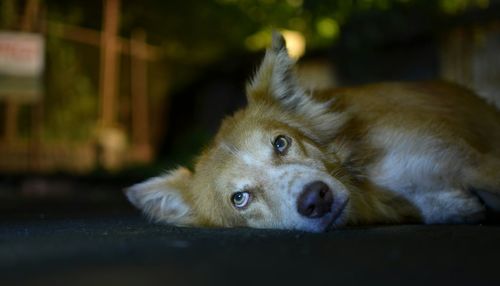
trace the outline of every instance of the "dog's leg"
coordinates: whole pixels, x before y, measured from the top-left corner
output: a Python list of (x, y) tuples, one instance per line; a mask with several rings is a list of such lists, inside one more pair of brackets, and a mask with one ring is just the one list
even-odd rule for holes
[(486, 217), (486, 210), (479, 199), (468, 191), (464, 189), (454, 188), (449, 188), (419, 192), (414, 192), (410, 199), (421, 212), (422, 219), (424, 223), (431, 224), (456, 223), (477, 223), (483, 221)]
[(490, 156), (482, 155), (475, 165), (467, 169), (465, 175), (467, 187), (480, 198), (487, 208), (492, 211), (500, 213), (500, 159)]

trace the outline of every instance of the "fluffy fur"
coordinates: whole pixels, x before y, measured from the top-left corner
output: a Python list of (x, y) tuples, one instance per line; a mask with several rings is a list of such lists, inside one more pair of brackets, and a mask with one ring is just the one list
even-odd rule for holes
[[(322, 231), (350, 224), (395, 223), (419, 222), (428, 223), (476, 223), (484, 219), (487, 210), (500, 211), (500, 116), (498, 111), (467, 90), (452, 84), (439, 82), (403, 83), (386, 83), (309, 93), (302, 89), (295, 78), (292, 61), (288, 56), (283, 38), (278, 34), (274, 34), (272, 47), (268, 50), (262, 63), (247, 88), (248, 106), (225, 119), (216, 137), (199, 158), (193, 172), (181, 167), (164, 175), (133, 186), (125, 191), (129, 200), (155, 221), (178, 225), (191, 226), (279, 228), (312, 231)], [(299, 198), (310, 182), (323, 182), (334, 195), (328, 212), (318, 217), (308, 217), (298, 212)], [(290, 145), (284, 154), (278, 154), (272, 144), (280, 134), (290, 138)], [(248, 193), (248, 205), (236, 208), (233, 197), (236, 192)]]

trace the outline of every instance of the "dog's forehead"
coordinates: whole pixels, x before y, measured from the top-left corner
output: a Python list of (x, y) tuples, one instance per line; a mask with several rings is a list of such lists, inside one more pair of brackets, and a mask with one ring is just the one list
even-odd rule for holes
[(250, 130), (246, 130), (238, 140), (226, 140), (219, 142), (218, 148), (227, 155), (227, 160), (233, 164), (256, 165), (261, 164), (268, 160), (272, 153), (272, 142), (271, 140), (272, 136), (268, 130), (252, 129)]

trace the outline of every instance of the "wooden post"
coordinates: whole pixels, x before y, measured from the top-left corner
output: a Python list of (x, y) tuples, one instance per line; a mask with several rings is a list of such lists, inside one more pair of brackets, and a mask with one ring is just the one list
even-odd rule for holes
[(126, 140), (125, 131), (119, 127), (116, 121), (117, 107), (116, 109), (117, 97), (119, 62), (119, 37), (117, 36), (119, 25), (120, 0), (104, 0), (103, 29), (101, 33), (101, 66), (100, 73), (101, 79), (100, 86), (101, 114), (98, 138), (98, 149), (102, 151), (97, 163), (109, 170), (119, 168), (124, 160), (124, 155), (126, 147)]
[(146, 44), (146, 32), (142, 29), (137, 29), (132, 32), (130, 44), (131, 60), (131, 81), (132, 137), (134, 160), (141, 162), (149, 162), (152, 156), (152, 152), (150, 144), (149, 107), (147, 84), (148, 74), (147, 58), (148, 54), (148, 50)]
[[(29, 160), (31, 169), (35, 171), (40, 171), (42, 168), (42, 149), (43, 118), (44, 120), (43, 111), (44, 96), (43, 93), (39, 100), (31, 106), (31, 138), (30, 147), (31, 151)], [(41, 33), (45, 32), (41, 20), (42, 17), (40, 1), (38, 0), (29, 0), (26, 5), (22, 25), (22, 30), (27, 31), (37, 31)]]
[[(7, 98), (5, 105), (5, 115), (3, 140), (8, 143), (15, 141), (17, 137), (18, 125), (18, 114), (19, 108), (16, 102), (10, 98)], [(13, 1), (5, 1), (4, 6), (4, 14), (2, 17), (7, 20), (6, 25), (10, 28), (14, 28), (15, 23), (17, 19), (16, 19), (15, 15), (17, 15), (17, 4)]]
[(39, 9), (40, 5), (40, 1), (38, 0), (28, 0), (26, 4), (24, 13), (21, 24), (21, 30), (24, 31), (33, 31), (38, 20)]
[(5, 120), (4, 141), (8, 143), (12, 143), (13, 142), (17, 139), (18, 131), (18, 118), (19, 108), (18, 104), (14, 101), (9, 99), (6, 103), (5, 116)]
[(101, 34), (101, 58), (100, 79), (101, 119), (101, 123), (103, 127), (107, 127), (112, 126), (115, 122), (115, 116), (116, 110), (115, 105), (116, 101), (117, 79), (117, 74), (119, 62), (117, 51), (118, 47), (117, 37), (119, 19), (120, 1), (118, 0), (104, 0), (103, 26), (103, 30)]
[[(17, 141), (18, 135), (19, 123), (18, 125), (19, 117), (18, 119), (20, 105), (14, 99), (8, 99), (6, 102), (5, 123), (5, 127), (4, 141), (11, 143)], [(35, 27), (36, 22), (38, 19), (38, 15), (40, 4), (39, 0), (28, 0), (25, 5), (24, 12), (23, 10), (21, 21), (19, 25), (20, 30), (26, 32), (33, 31)], [(11, 2), (7, 2), (11, 5), (15, 5)], [(15, 7), (11, 7), (12, 10), (15, 10)]]

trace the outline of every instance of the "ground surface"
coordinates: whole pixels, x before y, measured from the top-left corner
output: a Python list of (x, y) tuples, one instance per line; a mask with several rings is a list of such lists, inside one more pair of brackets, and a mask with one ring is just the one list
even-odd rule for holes
[(112, 214), (66, 218), (64, 216), (11, 218), (0, 224), (0, 267), (3, 285), (241, 285), (258, 285), (262, 282), (286, 285), (500, 285), (500, 225), (453, 226), (430, 226), (414, 225), (353, 228), (321, 234), (284, 231), (241, 229), (192, 229), (148, 224), (138, 214), (130, 213)]
[(140, 179), (117, 180), (75, 179), (62, 176), (53, 178), (36, 178), (0, 179), (0, 285), (69, 285), (73, 286), (86, 285), (253, 285), (275, 284), (284, 285), (492, 285), (500, 285), (500, 225), (479, 225), (433, 226), (415, 225), (358, 227), (318, 234), (300, 232), (247, 229), (193, 229), (149, 224), (130, 205), (121, 192), (122, 188)]

